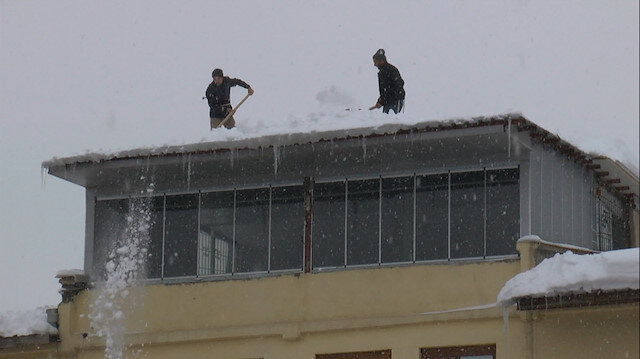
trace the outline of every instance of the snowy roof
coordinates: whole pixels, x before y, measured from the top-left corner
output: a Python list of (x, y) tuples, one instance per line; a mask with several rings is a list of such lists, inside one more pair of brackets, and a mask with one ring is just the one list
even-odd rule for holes
[(619, 162), (610, 159), (602, 154), (588, 153), (533, 123), (519, 113), (510, 113), (490, 116), (450, 119), (438, 121), (422, 121), (398, 115), (375, 114), (368, 111), (346, 111), (335, 114), (311, 114), (307, 120), (301, 121), (294, 119), (288, 122), (254, 130), (246, 129), (219, 130), (210, 132), (209, 137), (188, 144), (151, 146), (119, 151), (91, 152), (82, 155), (53, 159), (43, 162), (42, 166), (52, 174), (64, 178), (64, 171), (78, 165), (122, 160), (189, 155), (224, 151), (254, 149), (361, 138), (367, 138), (412, 133), (433, 132), (490, 126), (511, 126), (519, 131), (527, 131), (532, 138), (548, 145), (579, 163), (592, 169), (600, 168), (602, 163), (617, 162), (616, 170), (609, 176), (600, 176), (604, 182), (615, 178), (614, 184), (618, 177), (612, 177), (622, 172), (622, 185), (612, 187), (617, 192), (638, 194), (638, 177), (635, 169), (630, 170)]
[(50, 325), (47, 320), (46, 308), (41, 307), (29, 310), (13, 311), (4, 312), (0, 313), (0, 337), (24, 336), (40, 334), (45, 335), (57, 334), (57, 329)]
[(347, 114), (335, 117), (324, 116), (317, 119), (305, 122), (303, 128), (296, 126), (274, 127), (254, 132), (247, 131), (243, 132), (233, 130), (222, 132), (224, 130), (213, 131), (210, 138), (206, 138), (194, 143), (178, 145), (165, 145), (145, 147), (127, 150), (99, 153), (93, 152), (82, 155), (62, 158), (56, 158), (43, 162), (43, 167), (47, 168), (91, 162), (99, 162), (126, 159), (211, 152), (223, 150), (233, 150), (252, 149), (340, 140), (354, 138), (373, 137), (413, 132), (432, 132), (455, 129), (496, 125), (506, 125), (511, 122), (515, 125), (531, 124), (520, 113), (511, 113), (487, 117), (480, 117), (453, 119), (438, 121), (417, 121), (404, 117), (390, 115), (376, 116), (370, 116), (351, 114)]
[(639, 289), (640, 274), (639, 257), (640, 253), (638, 248), (630, 248), (593, 254), (579, 255), (569, 251), (544, 260), (535, 267), (510, 279), (500, 291), (497, 300), (500, 305), (507, 306), (512, 305), (517, 298), (528, 297), (546, 297), (572, 293), (587, 293), (597, 291)]

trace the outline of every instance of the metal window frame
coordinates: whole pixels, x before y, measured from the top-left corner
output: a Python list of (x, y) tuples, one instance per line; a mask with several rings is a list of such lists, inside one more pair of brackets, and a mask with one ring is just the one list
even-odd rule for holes
[(378, 182), (378, 264), (379, 266), (382, 262), (382, 178), (380, 175)]
[(273, 196), (271, 184), (270, 186), (269, 184), (269, 193), (268, 226), (268, 236), (267, 259), (267, 272), (271, 272), (271, 260), (272, 228), (272, 194)]
[(162, 257), (161, 264), (161, 273), (160, 277), (163, 281), (165, 278), (164, 274), (165, 270), (165, 253), (166, 221), (166, 196), (167, 195), (163, 194), (163, 198), (162, 221), (162, 252), (161, 259)]

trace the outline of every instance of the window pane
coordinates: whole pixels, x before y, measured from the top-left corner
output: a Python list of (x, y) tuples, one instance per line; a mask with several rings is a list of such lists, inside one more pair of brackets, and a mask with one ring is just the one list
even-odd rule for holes
[[(97, 201), (95, 209), (95, 234), (93, 254), (93, 264), (92, 275), (95, 280), (106, 280), (105, 266), (110, 256), (117, 247), (132, 243), (136, 243), (141, 246), (140, 250), (146, 250), (143, 256), (145, 263), (137, 269), (141, 278), (159, 278), (161, 273), (162, 223), (162, 207), (163, 201), (161, 197), (158, 212), (153, 212), (152, 198), (137, 198), (133, 199), (123, 199), (103, 201)], [(146, 220), (150, 220), (148, 234), (140, 224), (146, 224)]]
[(93, 258), (92, 279), (97, 280), (106, 280), (106, 264), (110, 255), (116, 248), (117, 242), (125, 236), (127, 222), (126, 218), (129, 211), (129, 199), (97, 201), (95, 207), (94, 241), (93, 246)]
[(196, 273), (198, 213), (198, 194), (187, 194), (189, 195), (166, 196), (165, 223), (164, 277), (194, 276)]
[(289, 187), (272, 188), (271, 221), (271, 270), (292, 269), (302, 269), (303, 244), (304, 232), (304, 194), (302, 185)]
[(344, 230), (345, 212), (345, 182), (337, 182), (335, 183), (328, 183), (314, 184), (313, 195), (312, 237), (313, 263), (313, 268), (339, 266), (344, 266), (344, 256), (345, 234)]
[(269, 189), (263, 189), (241, 190), (236, 192), (236, 245), (235, 272), (250, 272), (267, 271), (269, 224)]
[(519, 169), (487, 170), (487, 184), (487, 256), (499, 255), (516, 254), (515, 246), (520, 234), (519, 221), (520, 217), (519, 208), (520, 203), (519, 196)]
[(406, 177), (404, 178), (391, 178), (382, 180), (382, 263), (404, 262), (413, 261), (413, 189), (414, 181), (413, 177)]
[(150, 240), (149, 247), (149, 254), (146, 265), (147, 278), (161, 278), (162, 272), (162, 259), (163, 255), (162, 251), (163, 241), (163, 225), (164, 197), (160, 196), (144, 199), (134, 199), (131, 201), (141, 200), (150, 202), (150, 221), (149, 236)]
[(448, 174), (437, 174), (439, 175), (416, 176), (416, 260), (427, 260), (448, 259)]
[(380, 183), (378, 178), (374, 180), (348, 181), (347, 226), (347, 265), (373, 264), (378, 262), (379, 226), (379, 189)]
[(232, 269), (233, 241), (234, 191), (221, 192), (205, 193), (201, 195), (200, 233), (198, 239), (198, 261), (197, 265), (198, 271), (198, 275), (204, 275), (230, 273)]
[(457, 258), (480, 257), (484, 256), (484, 171), (476, 171), (478, 172), (455, 173), (451, 173), (451, 258)]

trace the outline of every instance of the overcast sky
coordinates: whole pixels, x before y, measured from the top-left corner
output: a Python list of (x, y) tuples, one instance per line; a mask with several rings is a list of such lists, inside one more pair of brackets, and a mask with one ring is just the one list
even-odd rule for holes
[[(398, 67), (406, 82), (407, 100), (405, 116), (427, 120), (516, 112), (587, 150), (598, 149), (638, 166), (638, 41), (638, 1), (383, 1), (361, 0), (333, 2), (267, 1), (192, 1), (0, 0), (0, 311), (58, 304), (58, 284), (53, 275), (61, 269), (82, 268), (84, 240), (84, 189), (50, 176), (43, 182), (40, 165), (43, 160), (93, 151), (107, 151), (168, 143), (185, 143), (209, 137), (207, 105), (201, 98), (215, 66), (250, 83), (257, 93), (237, 112), (238, 131), (253, 131), (322, 109), (316, 95), (334, 86), (349, 106), (366, 107), (373, 105), (378, 95), (376, 71), (370, 59), (377, 48), (385, 48), (389, 61)], [(234, 103), (246, 92), (234, 89)]]

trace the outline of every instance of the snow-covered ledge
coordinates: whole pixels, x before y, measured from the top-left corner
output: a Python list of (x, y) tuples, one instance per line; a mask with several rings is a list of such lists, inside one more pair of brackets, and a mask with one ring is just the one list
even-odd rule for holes
[[(534, 235), (520, 239), (517, 246), (521, 256), (521, 264), (523, 271), (508, 281), (498, 295), (497, 302), (503, 306), (509, 306), (522, 298), (547, 298), (579, 294), (597, 293), (599, 295), (614, 296), (606, 300), (614, 301), (618, 299), (636, 301), (640, 278), (639, 253), (638, 248), (634, 248), (598, 253), (577, 247), (567, 246), (546, 242)], [(546, 255), (555, 250), (557, 252), (551, 256)]]
[(71, 269), (69, 270), (61, 270), (56, 274), (56, 278), (58, 278), (61, 285), (61, 289), (59, 291), (62, 296), (62, 302), (66, 303), (72, 301), (75, 296), (80, 292), (85, 289), (89, 286), (90, 280), (89, 276), (85, 274), (83, 270), (79, 269)]
[(533, 268), (547, 258), (553, 257), (556, 253), (563, 253), (568, 251), (579, 254), (587, 254), (598, 253), (590, 249), (571, 245), (551, 242), (543, 240), (538, 235), (529, 235), (521, 238), (517, 241), (516, 249), (519, 254), (521, 263), (521, 271), (523, 272)]

